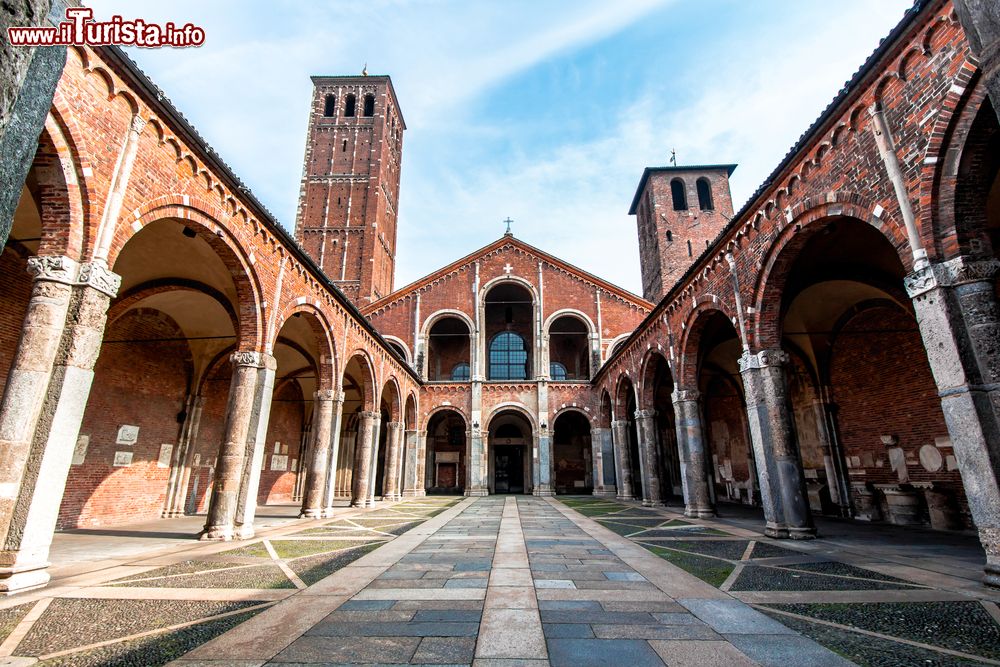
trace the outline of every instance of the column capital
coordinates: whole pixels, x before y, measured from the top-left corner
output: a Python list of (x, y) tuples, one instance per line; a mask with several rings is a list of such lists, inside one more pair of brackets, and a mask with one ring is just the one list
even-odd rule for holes
[(405, 428), (405, 423), (401, 421), (390, 421), (386, 423), (387, 428), (391, 429), (402, 430)]
[(234, 366), (239, 366), (257, 368), (261, 369), (265, 368), (273, 370), (276, 368), (276, 362), (273, 356), (259, 351), (235, 351), (230, 356), (230, 360)]
[(88, 286), (112, 298), (116, 296), (121, 284), (121, 277), (110, 270), (103, 261), (94, 261), (87, 263), (81, 264), (78, 277), (78, 284)]
[(672, 402), (675, 404), (685, 402), (696, 402), (700, 400), (702, 394), (696, 390), (677, 389), (671, 394)]
[(141, 134), (147, 124), (148, 121), (144, 119), (137, 113), (132, 118), (130, 127), (131, 131), (136, 133)]
[(904, 284), (909, 297), (915, 298), (937, 287), (949, 287), (976, 282), (991, 282), (1000, 269), (1000, 260), (994, 259), (972, 259), (964, 256), (960, 256), (944, 262), (933, 264), (913, 272), (904, 278)]
[(611, 425), (612, 428), (616, 428), (622, 426), (627, 426), (629, 422), (627, 421), (629, 420), (622, 420), (618, 419), (620, 420), (612, 420)]
[(647, 410), (636, 410), (634, 414), (635, 418), (638, 419), (653, 418), (657, 415), (657, 411), (654, 409), (649, 409)]
[(779, 367), (787, 363), (790, 359), (789, 355), (784, 351), (780, 349), (766, 349), (755, 353), (749, 351), (745, 351), (738, 361), (740, 373), (750, 370), (772, 367)]
[(371, 419), (380, 418), (380, 413), (373, 411), (360, 411), (359, 416), (363, 419)]
[(338, 402), (342, 403), (344, 400), (344, 392), (331, 389), (327, 389), (323, 390), (319, 390), (314, 393), (314, 398), (323, 402)]
[(55, 282), (70, 285), (75, 284), (79, 269), (79, 263), (66, 256), (57, 255), (43, 256), (30, 257), (27, 261), (27, 270), (33, 277), (35, 281)]

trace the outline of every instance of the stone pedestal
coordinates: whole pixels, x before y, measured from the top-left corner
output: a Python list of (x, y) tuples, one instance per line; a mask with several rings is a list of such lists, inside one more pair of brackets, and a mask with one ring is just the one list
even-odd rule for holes
[(0, 410), (0, 528), (4, 537), (0, 558), (0, 593), (8, 594), (44, 585), (48, 580), (48, 555), (68, 474), (94, 374), (93, 369), (99, 355), (109, 302), (117, 292), (121, 279), (102, 264), (77, 264), (65, 257), (37, 257), (29, 260), (29, 270), (36, 278)]
[(1000, 317), (992, 283), (1000, 265), (997, 260), (978, 261), (958, 257), (945, 263), (932, 265), (911, 274), (905, 280), (907, 291), (912, 299), (918, 324), (941, 401), (943, 413), (967, 494), (967, 501), (987, 557), (984, 580), (987, 585), (1000, 587), (1000, 426)]
[(685, 515), (694, 518), (709, 518), (716, 514), (709, 487), (707, 459), (705, 448), (703, 424), (700, 403), (700, 395), (698, 391), (677, 389), (672, 396), (676, 422), (676, 429), (681, 473), (682, 489), (685, 505)]
[(931, 527), (936, 530), (959, 530), (963, 527), (960, 512), (953, 496), (948, 492), (932, 488), (924, 489), (924, 496), (926, 503)]
[(875, 494), (865, 483), (851, 485), (851, 495), (854, 505), (854, 519), (865, 521), (876, 521), (881, 519), (881, 514)]
[(591, 428), (591, 442), (593, 466), (593, 480), (594, 486), (592, 494), (595, 496), (612, 497), (617, 494), (614, 472), (614, 451), (611, 430), (607, 428)]
[(311, 456), (312, 460), (307, 473), (301, 516), (309, 518), (322, 518), (325, 513), (325, 494), (330, 464), (334, 418), (335, 412), (342, 409), (344, 394), (329, 389), (315, 392), (315, 402), (312, 435), (313, 442)]
[(467, 477), (464, 495), (468, 497), (481, 497), (489, 495), (487, 467), (487, 462), (483, 432), (477, 428), (466, 432), (466, 437), (468, 444), (466, 453), (467, 469)]
[(922, 525), (920, 497), (917, 490), (893, 485), (876, 485), (876, 489), (884, 495), (886, 502), (888, 522), (895, 525), (908, 526)]
[(615, 459), (617, 486), (617, 498), (621, 500), (629, 500), (634, 499), (630, 455), (628, 443), (628, 422), (623, 420), (614, 420), (611, 426)]
[(801, 463), (795, 438), (793, 419), (789, 405), (783, 367), (789, 358), (782, 350), (764, 350), (756, 353), (745, 352), (739, 361), (745, 389), (749, 427), (760, 485), (766, 523), (765, 534), (778, 538), (808, 539), (815, 536), (816, 531), (813, 525), (804, 487)]
[(425, 495), (424, 479), (426, 431), (407, 430), (405, 434), (405, 451), (404, 478), (402, 496), (407, 497), (421, 497)]
[(639, 451), (643, 461), (642, 469), (643, 473), (643, 497), (642, 502), (644, 506), (656, 506), (663, 505), (661, 487), (662, 481), (659, 474), (660, 462), (655, 410), (638, 410), (635, 414), (637, 429)]

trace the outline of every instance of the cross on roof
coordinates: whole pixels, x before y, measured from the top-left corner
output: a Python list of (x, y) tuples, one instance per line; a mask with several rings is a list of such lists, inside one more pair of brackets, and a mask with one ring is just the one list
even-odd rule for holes
[(513, 221), (509, 216), (503, 221), (506, 225), (505, 237), (506, 236), (512, 236), (512, 232), (511, 231), (510, 226)]

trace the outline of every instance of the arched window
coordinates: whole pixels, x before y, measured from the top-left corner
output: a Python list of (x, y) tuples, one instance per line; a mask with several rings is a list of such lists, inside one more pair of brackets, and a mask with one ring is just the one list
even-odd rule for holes
[(470, 364), (463, 362), (455, 365), (451, 373), (451, 380), (459, 382), (469, 381), (470, 377)]
[(354, 117), (356, 114), (356, 99), (353, 94), (349, 94), (346, 98), (345, 105), (345, 117)]
[(707, 178), (703, 177), (698, 179), (696, 183), (699, 206), (701, 210), (713, 210), (714, 207), (711, 190), (711, 184)]
[(674, 210), (687, 210), (688, 206), (686, 200), (686, 195), (684, 182), (680, 178), (676, 178), (671, 181), (671, 191), (673, 207)]
[(687, 243), (689, 257), (693, 257), (693, 250), (692, 245), (690, 240), (688, 240)]
[(673, 240), (672, 235), (672, 231), (667, 229), (666, 234), (666, 241), (671, 244)]
[(556, 362), (550, 362), (550, 375), (552, 380), (557, 381), (563, 381), (567, 379), (567, 369), (562, 363)]
[(363, 117), (373, 117), (374, 113), (375, 104), (375, 100), (374, 95), (368, 94), (364, 96), (363, 107)]
[(336, 115), (336, 96), (331, 94), (326, 96), (324, 106), (324, 117), (332, 117)]
[(489, 348), (489, 374), (491, 380), (527, 380), (527, 365), (528, 353), (525, 347), (524, 339), (519, 335), (509, 331), (498, 334), (491, 342)]

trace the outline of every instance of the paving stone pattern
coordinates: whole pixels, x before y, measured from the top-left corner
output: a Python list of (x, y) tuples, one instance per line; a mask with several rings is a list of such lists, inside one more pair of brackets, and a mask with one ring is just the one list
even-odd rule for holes
[[(938, 666), (1000, 664), (1000, 610), (992, 593), (983, 588), (965, 596), (934, 585), (935, 573), (926, 571), (920, 580), (910, 580), (881, 571), (902, 569), (893, 560), (867, 557), (865, 563), (880, 567), (880, 571), (818, 555), (810, 544), (772, 540), (717, 520), (702, 521), (684, 518), (672, 508), (639, 509), (631, 503), (589, 497), (561, 498), (564, 504), (716, 587), (752, 603), (756, 609), (857, 664), (875, 667), (918, 665)], [(760, 662), (786, 660), (786, 665), (804, 664), (796, 652), (796, 639), (785, 638), (765, 645), (750, 638), (734, 638), (732, 643), (746, 655)], [(556, 632), (574, 632), (557, 627)]]
[(0, 609), (0, 663), (38, 658), (42, 665), (163, 665), (255, 616), (278, 601), (319, 581), (459, 501), (455, 498), (416, 499), (369, 511), (349, 510), (344, 518), (303, 522), (277, 536), (228, 547), (210, 543), (192, 552), (200, 555), (153, 558), (149, 566), (141, 559), (106, 569), (108, 574), (85, 589), (55, 590), (54, 598), (39, 594), (36, 601)]

